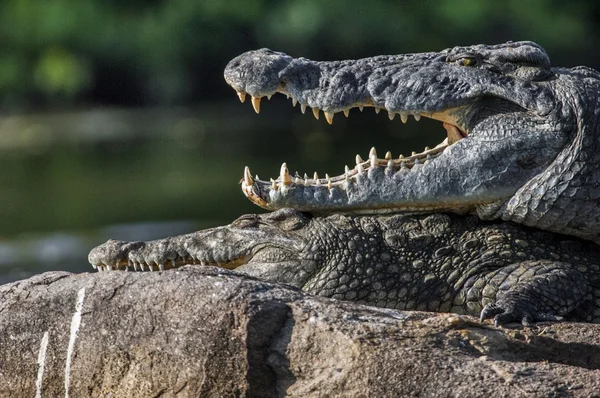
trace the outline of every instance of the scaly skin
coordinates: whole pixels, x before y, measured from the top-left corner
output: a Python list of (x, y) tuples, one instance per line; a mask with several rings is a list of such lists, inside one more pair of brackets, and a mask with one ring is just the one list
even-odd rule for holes
[(494, 317), (496, 324), (519, 320), (526, 324), (533, 321), (566, 319), (600, 323), (600, 248), (595, 244), (508, 223), (483, 223), (474, 216), (465, 217), (440, 214), (413, 216), (404, 215), (357, 216), (331, 215), (326, 217), (310, 216), (291, 209), (283, 209), (267, 214), (242, 216), (229, 225), (205, 230), (185, 235), (148, 242), (126, 242), (111, 240), (90, 251), (89, 260), (99, 271), (130, 268), (155, 270), (172, 268), (187, 264), (220, 265), (270, 281), (290, 284), (310, 293), (337, 299), (396, 309), (438, 311), (477, 315), (483, 319)]
[(374, 107), (404, 120), (409, 115), (428, 117), (442, 121), (448, 133), (448, 139), (433, 149), (401, 159), (379, 158), (373, 149), (366, 162), (357, 157), (357, 165), (340, 176), (322, 179), (290, 176), (286, 163), (282, 165), (279, 177), (271, 183), (252, 178), (248, 169), (244, 171), (243, 191), (252, 201), (269, 210), (290, 207), (316, 214), (339, 213), (370, 214), (376, 213), (449, 211), (459, 213), (476, 213), (481, 219), (501, 219), (600, 242), (600, 132), (598, 128), (600, 81), (598, 72), (585, 67), (569, 68), (552, 67), (545, 50), (531, 41), (487, 46), (456, 47), (438, 52), (374, 57), (357, 60), (318, 62), (264, 49), (245, 53), (232, 60), (225, 69), (225, 79), (238, 93), (243, 101), (248, 93), (256, 110), (260, 110), (260, 97), (282, 93), (317, 112), (324, 111), (327, 121), (332, 122), (335, 114), (356, 107)]

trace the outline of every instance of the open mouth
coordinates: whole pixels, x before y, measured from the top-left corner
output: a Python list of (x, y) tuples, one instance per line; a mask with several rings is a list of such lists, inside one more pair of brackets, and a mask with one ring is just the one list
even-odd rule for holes
[[(264, 199), (254, 192), (257, 184), (275, 191), (292, 186), (324, 186), (330, 189), (336, 186), (346, 185), (359, 178), (361, 174), (375, 168), (384, 168), (387, 175), (405, 169), (410, 171), (415, 165), (424, 164), (438, 157), (449, 147), (469, 135), (466, 126), (461, 126), (456, 115), (460, 112), (460, 108), (455, 108), (444, 111), (434, 112), (396, 112), (388, 110), (384, 107), (374, 105), (372, 101), (348, 107), (340, 112), (349, 117), (350, 109), (357, 108), (361, 111), (366, 107), (372, 107), (377, 114), (382, 110), (386, 111), (390, 120), (394, 120), (398, 116), (402, 123), (407, 123), (409, 116), (413, 116), (417, 122), (424, 116), (441, 122), (447, 134), (447, 138), (433, 148), (426, 147), (422, 152), (412, 152), (410, 156), (401, 155), (395, 159), (388, 150), (383, 158), (378, 157), (376, 149), (372, 147), (367, 160), (363, 160), (360, 155), (356, 155), (354, 168), (346, 166), (343, 174), (332, 176), (325, 174), (325, 178), (320, 178), (315, 171), (314, 176), (296, 174), (292, 176), (289, 171), (286, 163), (282, 164), (278, 178), (272, 178), (268, 181), (260, 180), (258, 176), (252, 177), (249, 167), (245, 167), (242, 183), (242, 189), (246, 196), (259, 205), (265, 207)], [(260, 113), (261, 97), (251, 97), (251, 103), (256, 113)], [(324, 111), (325, 118), (329, 125), (333, 123), (335, 113), (331, 111)], [(298, 100), (280, 87), (277, 91), (291, 98), (293, 107), (298, 104)], [(236, 91), (241, 102), (245, 102), (247, 96), (246, 92)], [(311, 108), (315, 118), (319, 119), (321, 110), (316, 108)], [(304, 114), (309, 105), (300, 103), (300, 110)], [(267, 99), (272, 97), (268, 94)]]

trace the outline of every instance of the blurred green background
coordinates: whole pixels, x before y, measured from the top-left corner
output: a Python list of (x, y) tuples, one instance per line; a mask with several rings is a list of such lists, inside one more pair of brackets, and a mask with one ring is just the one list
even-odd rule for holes
[(349, 119), (337, 117), (333, 127), (302, 114), (282, 97), (263, 103), (260, 117), (255, 115), (248, 103), (241, 105), (234, 93), (224, 82), (221, 74), (228, 60), (245, 51), (265, 47), (308, 58), (326, 60), (363, 57), (387, 53), (434, 51), (457, 45), (533, 40), (545, 47), (555, 65), (600, 67), (600, 3), (593, 1), (533, 1), (411, 0), (400, 1), (329, 0), (192, 0), (2, 0), (0, 10), (0, 283), (52, 269), (90, 270), (86, 258), (88, 250), (109, 238), (140, 240), (177, 234), (229, 222), (242, 213), (261, 211), (243, 198), (238, 185), (245, 164), (262, 177), (276, 176), (283, 160), (295, 171), (340, 174), (358, 151), (365, 156), (372, 145), (396, 155), (439, 143), (445, 134), (439, 123), (428, 121), (401, 123), (371, 112), (353, 113)]

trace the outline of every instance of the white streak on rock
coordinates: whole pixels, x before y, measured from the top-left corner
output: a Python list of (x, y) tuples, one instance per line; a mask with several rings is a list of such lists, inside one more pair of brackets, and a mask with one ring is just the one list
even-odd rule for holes
[(85, 287), (79, 290), (77, 295), (77, 299), (74, 316), (73, 314), (70, 330), (70, 338), (68, 346), (66, 361), (65, 372), (65, 398), (69, 398), (70, 378), (70, 370), (75, 341), (77, 336), (78, 331), (81, 323), (81, 315), (85, 293)]
[(44, 370), (46, 354), (49, 338), (49, 333), (50, 332), (46, 331), (43, 336), (41, 341), (40, 346), (38, 357), (38, 373), (36, 383), (36, 393), (35, 398), (42, 398), (42, 386)]

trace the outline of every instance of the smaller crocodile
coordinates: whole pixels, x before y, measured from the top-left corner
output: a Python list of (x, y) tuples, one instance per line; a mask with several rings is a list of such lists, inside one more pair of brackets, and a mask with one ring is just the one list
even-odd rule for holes
[(313, 216), (287, 208), (266, 214), (242, 216), (229, 225), (208, 229), (185, 235), (147, 242), (130, 242), (111, 240), (93, 249), (89, 255), (89, 262), (99, 270), (165, 270), (189, 264), (213, 265), (236, 270), (269, 281), (290, 284), (312, 294), (394, 309), (436, 311), (478, 315), (482, 320), (493, 317), (496, 325), (518, 320), (526, 324), (535, 321), (564, 319), (600, 323), (600, 247), (590, 242), (503, 222), (482, 222), (477, 217), (440, 214), (410, 216), (405, 215), (353, 216), (345, 215)]

